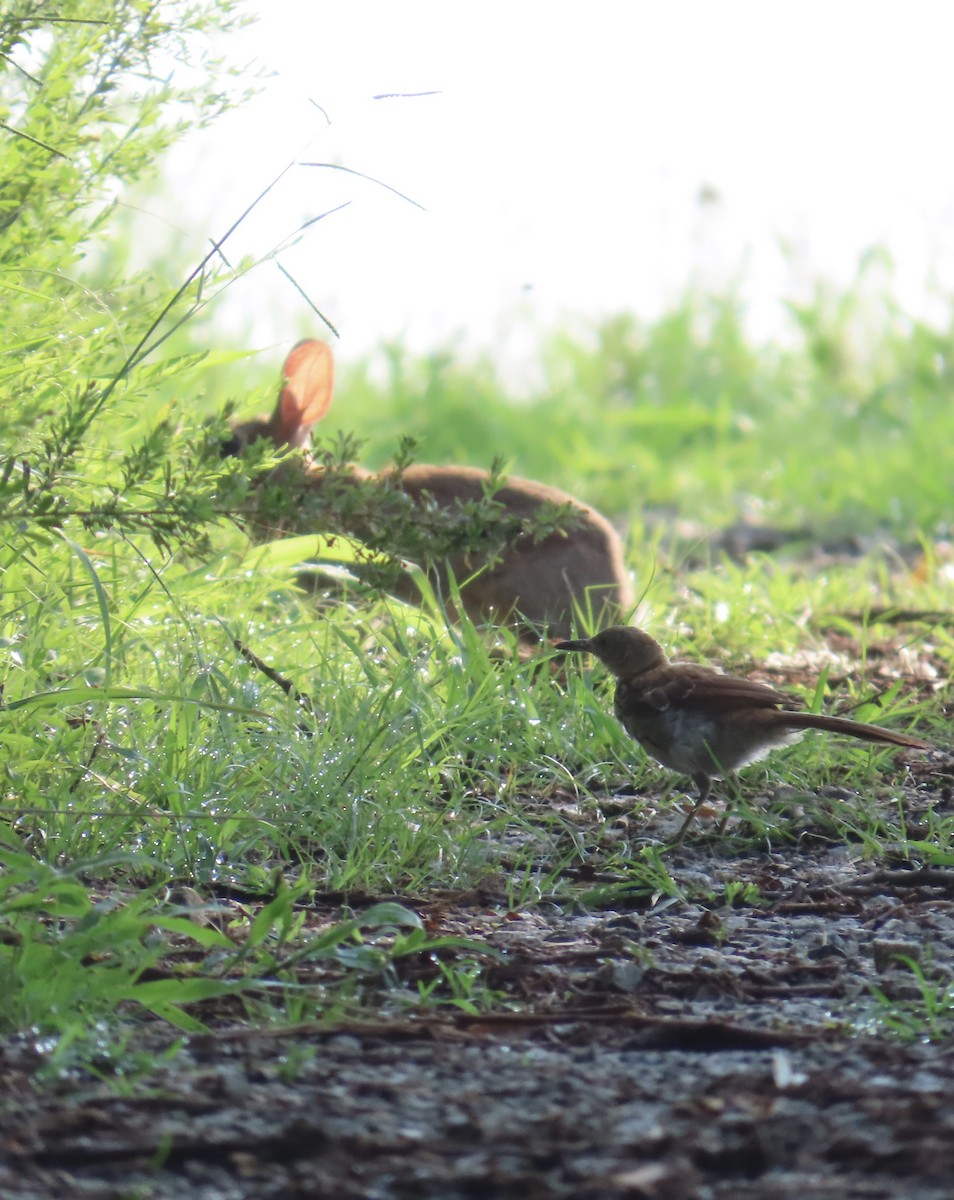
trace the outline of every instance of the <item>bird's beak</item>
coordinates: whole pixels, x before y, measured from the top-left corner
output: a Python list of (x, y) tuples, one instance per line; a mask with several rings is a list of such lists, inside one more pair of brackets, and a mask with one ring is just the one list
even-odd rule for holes
[(559, 651), (574, 651), (587, 652), (590, 650), (589, 639), (580, 639), (560, 642), (555, 645), (555, 649)]

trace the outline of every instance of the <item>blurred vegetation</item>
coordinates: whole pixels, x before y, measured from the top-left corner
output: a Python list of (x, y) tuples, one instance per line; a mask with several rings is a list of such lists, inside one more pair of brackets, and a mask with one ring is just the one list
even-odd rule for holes
[[(579, 862), (638, 876), (639, 806), (659, 798), (661, 774), (636, 751), (609, 714), (604, 680), (584, 672), (562, 679), (513, 655), (509, 636), (447, 625), (435, 602), (418, 611), (364, 594), (317, 609), (292, 586), (293, 553), (253, 551), (224, 521), (249, 496), (249, 470), (218, 461), (222, 423), (202, 424), (227, 398), (253, 410), (271, 403), (280, 364), (238, 362), (245, 348), (199, 346), (194, 322), (219, 268), (211, 258), (168, 285), (168, 262), (131, 275), (120, 243), (119, 190), (149, 175), (183, 125), (210, 119), (235, 97), (224, 68), (204, 59), (195, 88), (170, 85), (168, 65), (238, 18), (234, 5), (61, 2), (55, 22), (24, 2), (0, 12), (0, 319), (4, 333), (0, 375), (0, 752), (3, 764), (0, 841), (0, 1030), (30, 1029), (54, 1073), (77, 1063), (119, 1073), (141, 1009), (181, 1030), (227, 1017), (284, 1021), (363, 1007), (486, 1003), (474, 948), (427, 937), (415, 912), (392, 903), (315, 928), (307, 922), (315, 889), (357, 894), (416, 893), (495, 880), (510, 906), (574, 898), (564, 868)], [(872, 606), (950, 607), (950, 586), (932, 542), (950, 523), (951, 333), (909, 321), (873, 289), (864, 263), (855, 289), (794, 308), (785, 347), (751, 345), (735, 299), (694, 295), (653, 323), (626, 317), (550, 340), (543, 350), (545, 387), (514, 403), (489, 363), (462, 364), (446, 353), (415, 361), (397, 347), (343, 375), (327, 436), (343, 425), (368, 439), (360, 454), (372, 466), (389, 460), (406, 434), (420, 438), (420, 458), (490, 464), (502, 452), (520, 473), (559, 484), (606, 508), (627, 530), (645, 620), (673, 650), (744, 667), (753, 655), (823, 649), (834, 620), (860, 664), (837, 685), (849, 704), (866, 694)], [(690, 574), (640, 533), (648, 509), (718, 527), (742, 516), (817, 529), (888, 529), (901, 540), (923, 539), (932, 570), (893, 573), (882, 558), (817, 572), (767, 559), (713, 560)], [(904, 821), (884, 821), (870, 801), (889, 767), (865, 748), (835, 746), (823, 758), (796, 746), (765, 767), (805, 789), (865, 784), (864, 796), (816, 819), (825, 837), (851, 840), (865, 854), (905, 854)], [(594, 845), (546, 799), (562, 789), (596, 814), (599, 793), (635, 787), (633, 825)], [(898, 683), (878, 717), (942, 731), (943, 691), (912, 695)], [(942, 679), (954, 660), (954, 640), (943, 622), (931, 629), (930, 659)], [(297, 703), (237, 650), (238, 638), (312, 701)], [(759, 813), (739, 835), (785, 842), (785, 816)], [(422, 953), (435, 972), (423, 991), (401, 978), (399, 961)], [(933, 832), (939, 853), (952, 852), (954, 818), (938, 816)], [(307, 984), (296, 973), (305, 957), (327, 971)]]
[(483, 462), (492, 454), (506, 454), (516, 473), (565, 486), (626, 524), (648, 511), (689, 518), (712, 528), (748, 518), (790, 529), (806, 528), (815, 535), (884, 529), (911, 542), (921, 533), (945, 532), (952, 519), (953, 464), (942, 448), (954, 444), (954, 308), (944, 330), (909, 319), (879, 289), (884, 286), (877, 253), (862, 262), (854, 289), (840, 296), (820, 284), (811, 305), (789, 306), (791, 324), (778, 345), (755, 345), (745, 334), (745, 312), (736, 297), (689, 294), (677, 309), (652, 322), (625, 314), (586, 331), (555, 335), (542, 347), (544, 385), (532, 394), (512, 403), (488, 361), (465, 368), (445, 354), (415, 362), (397, 346), (386, 349), (384, 373), (377, 362), (345, 374), (329, 424), (341, 421), (368, 438), (365, 455), (372, 465), (384, 460), (401, 432), (419, 436), (422, 459)]
[[(877, 533), (914, 545), (921, 536), (949, 536), (954, 475), (945, 447), (954, 443), (954, 303), (943, 326), (929, 325), (904, 313), (892, 299), (890, 257), (879, 249), (862, 258), (854, 285), (842, 293), (819, 281), (809, 302), (787, 305), (788, 321), (773, 343), (757, 343), (747, 334), (745, 308), (737, 296), (688, 292), (676, 308), (652, 321), (628, 314), (542, 336), (537, 386), (515, 397), (490, 356), (475, 358), (448, 349), (417, 358), (398, 345), (387, 345), (363, 362), (339, 368), (335, 404), (317, 433), (332, 445), (341, 430), (357, 435), (363, 465), (377, 468), (391, 461), (405, 436), (415, 439), (417, 460), (488, 466), (499, 455), (513, 473), (554, 484), (589, 501), (639, 538), (644, 516), (673, 523), (686, 519), (710, 530), (746, 520), (805, 533), (809, 541)], [(270, 363), (262, 354), (204, 377), (208, 410), (230, 401), (243, 412), (267, 409), (277, 391), (280, 355)]]

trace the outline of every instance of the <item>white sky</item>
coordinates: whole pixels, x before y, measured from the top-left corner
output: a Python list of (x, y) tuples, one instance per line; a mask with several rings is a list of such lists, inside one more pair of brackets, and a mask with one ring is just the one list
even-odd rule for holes
[[(234, 60), (258, 59), (277, 73), (254, 103), (220, 121), (175, 153), (168, 199), (151, 205), (158, 228), (170, 220), (200, 243), (222, 232), (279, 170), (292, 160), (336, 162), (384, 181), (425, 206), (423, 212), (380, 187), (335, 171), (295, 166), (230, 245), (230, 257), (265, 251), (302, 221), (349, 199), (350, 207), (311, 228), (280, 260), (340, 331), (339, 357), (350, 358), (397, 337), (419, 351), (456, 338), (469, 348), (490, 349), (511, 368), (534, 357), (541, 327), (569, 313), (592, 317), (624, 310), (655, 316), (693, 281), (720, 287), (740, 279), (756, 334), (773, 334), (781, 325), (780, 299), (799, 297), (815, 275), (845, 283), (855, 271), (860, 252), (876, 242), (888, 245), (896, 263), (894, 290), (905, 305), (930, 316), (932, 289), (954, 290), (954, 161), (951, 150), (954, 5), (943, 0), (592, 0), (585, 5), (557, 0), (264, 0), (259, 24), (223, 45)], [(264, 264), (217, 303), (217, 320), (261, 348), (320, 331), (303, 300), (272, 264)], [(432, 92), (418, 98), (374, 100), (376, 94)], [(718, 204), (699, 204), (703, 185), (717, 193)]]

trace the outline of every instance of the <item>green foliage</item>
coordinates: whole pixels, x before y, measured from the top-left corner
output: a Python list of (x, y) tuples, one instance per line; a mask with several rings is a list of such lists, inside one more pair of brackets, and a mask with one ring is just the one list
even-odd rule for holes
[[(294, 533), (309, 529), (322, 535), (329, 550), (336, 534), (352, 539), (351, 545), (332, 552), (333, 559), (349, 562), (359, 579), (391, 592), (407, 572), (407, 561), (427, 569), (457, 556), (473, 556), (474, 569), (498, 562), (502, 553), (518, 539), (527, 538), (535, 544), (555, 532), (568, 533), (578, 526), (581, 514), (572, 504), (542, 501), (534, 512), (519, 514), (497, 497), (506, 480), (501, 461), (492, 462), (485, 481), (472, 497), (458, 496), (451, 502), (421, 504), (401, 488), (401, 476), (412, 464), (416, 446), (411, 438), (401, 438), (393, 461), (383, 479), (357, 476), (350, 467), (358, 445), (354, 438), (342, 436), (313, 455), (321, 474), (321, 487), (316, 487), (312, 475), (304, 470), (297, 456), (259, 485), (243, 516), (244, 524), (261, 539), (276, 538), (289, 526)], [(270, 451), (256, 441), (242, 458), (252, 474), (268, 469)], [(405, 587), (398, 594), (414, 591)]]
[[(112, 236), (118, 190), (155, 173), (163, 151), (187, 128), (210, 120), (234, 99), (214, 85), (226, 76), (220, 63), (204, 51), (203, 39), (237, 23), (235, 3), (204, 11), (189, 0), (159, 5), (116, 0), (107, 5), (68, 0), (54, 14), (28, 2), (7, 5), (0, 17), (0, 121), (0, 178), (5, 179), (0, 206), (0, 292), (3, 298), (6, 365), (0, 373), (0, 445), (0, 513), (13, 561), (45, 541), (45, 534), (72, 524), (90, 531), (146, 532), (162, 549), (182, 542), (201, 547), (219, 487), (217, 431), (187, 439), (158, 399), (160, 388), (196, 369), (196, 355), (156, 361), (158, 316), (173, 320), (197, 301), (198, 287), (171, 300), (150, 276), (109, 281), (112, 292), (93, 292), (85, 281), (90, 261)], [(201, 68), (186, 66), (200, 54)]]
[[(125, 902), (111, 897), (95, 898), (81, 880), (84, 873), (94, 875), (118, 866), (117, 862), (91, 860), (64, 870), (54, 868), (15, 848), (12, 840), (0, 847), (0, 980), (4, 1001), (0, 1024), (2, 1032), (31, 1027), (39, 1037), (54, 1037), (60, 1054), (79, 1041), (87, 1043), (98, 1022), (112, 1017), (118, 1006), (130, 1001), (178, 1027), (193, 1032), (203, 1026), (187, 1015), (182, 1007), (232, 990), (229, 983), (209, 977), (148, 982), (144, 977), (166, 947), (157, 932), (163, 921), (153, 894), (145, 891)], [(181, 923), (173, 927), (200, 944), (215, 945), (214, 931)]]
[[(100, 4), (69, 0), (52, 9), (15, 0), (0, 12), (0, 265), (5, 359), (0, 374), (0, 575), (3, 598), (5, 804), (22, 823), (4, 842), (2, 894), (6, 935), (2, 962), (5, 1028), (30, 1026), (75, 1043), (132, 1000), (174, 1024), (195, 1027), (180, 1006), (217, 993), (218, 982), (196, 979), (167, 989), (141, 978), (161, 954), (152, 896), (96, 899), (83, 875), (101, 879), (142, 870), (136, 848), (107, 860), (88, 855), (88, 829), (70, 819), (73, 792), (101, 749), (95, 711), (149, 699), (159, 709), (193, 698), (128, 683), (125, 658), (137, 619), (160, 575), (128, 537), (143, 532), (163, 550), (182, 543), (200, 550), (232, 473), (222, 483), (216, 430), (186, 438), (158, 397), (162, 384), (196, 369), (197, 355), (148, 362), (161, 315), (181, 316), (198, 298), (184, 293), (171, 301), (151, 275), (116, 280), (114, 292), (92, 292), (85, 280), (90, 260), (111, 237), (119, 189), (155, 173), (163, 151), (189, 126), (208, 121), (231, 102), (221, 64), (207, 53), (201, 40), (236, 23), (234, 3), (203, 9), (185, 0), (160, 5), (121, 0)], [(127, 832), (137, 819), (135, 810), (120, 820)]]
[[(906, 994), (902, 998), (894, 994), (893, 987), (872, 987), (871, 992), (875, 1003), (865, 1025), (867, 1029), (881, 1027), (906, 1040), (937, 1042), (949, 1042), (954, 1026), (954, 984), (940, 973), (930, 970), (932, 964), (928, 961), (927, 968), (915, 959), (899, 954), (898, 965), (910, 971), (909, 986), (896, 989)], [(926, 957), (930, 960), (929, 949)]]
[[(297, 1021), (321, 1016), (327, 989), (302, 986), (298, 975), (304, 966), (313, 971), (316, 966), (347, 976), (351, 989), (375, 988), (394, 993), (399, 1001), (406, 995), (401, 970), (409, 962), (429, 961), (432, 965), (409, 998), (412, 1003), (448, 1004), (472, 1013), (480, 1009), (469, 999), (481, 969), (478, 960), (493, 956), (484, 945), (456, 936), (435, 937), (428, 934), (420, 917), (405, 906), (390, 901), (373, 905), (359, 916), (338, 921), (314, 934), (306, 930), (303, 911), (295, 911), (293, 903), (305, 889), (282, 886), (272, 901), (259, 910), (243, 948), (220, 968), (234, 975), (240, 967), (248, 979), (248, 994), (254, 1001), (260, 1016), (275, 1014), (287, 1020), (291, 1012)], [(269, 994), (282, 996), (281, 1005), (276, 1005)], [(454, 960), (461, 954), (467, 956), (460, 962)]]
[[(446, 989), (448, 1004), (477, 1012), (470, 998), (486, 949), (461, 937), (429, 937), (416, 913), (396, 903), (379, 903), (358, 917), (335, 922), (316, 933), (306, 931), (301, 901), (310, 888), (305, 880), (291, 888), (280, 879), (275, 895), (246, 925), (245, 937), (230, 935), (197, 918), (203, 913), (162, 903), (155, 889), (145, 889), (130, 899), (95, 897), (81, 879), (117, 867), (121, 860), (86, 861), (68, 870), (52, 868), (9, 844), (0, 845), (0, 979), (4, 1001), (0, 1017), (0, 1033), (30, 1028), (51, 1075), (70, 1066), (110, 1060), (116, 1012), (135, 1017), (138, 1008), (190, 1034), (206, 1030), (204, 1023), (185, 1009), (241, 993), (260, 1017), (272, 1011), (302, 1019), (322, 1003), (324, 989), (303, 989), (295, 976), (304, 964), (322, 964), (368, 986), (400, 987), (401, 960), (423, 957), (437, 964), (431, 979), (419, 989), (417, 999), (437, 1003)], [(133, 856), (128, 863), (149, 870), (149, 863)], [(468, 956), (461, 965), (445, 959), (460, 953)], [(285, 999), (276, 1010), (274, 995)]]
[(638, 902), (644, 902), (653, 907), (666, 908), (672, 904), (687, 900), (685, 892), (671, 874), (659, 846), (651, 845), (642, 848), (635, 859), (619, 863), (620, 877), (616, 882), (600, 885), (583, 894), (579, 901), (589, 908), (609, 908), (620, 904), (625, 906)]

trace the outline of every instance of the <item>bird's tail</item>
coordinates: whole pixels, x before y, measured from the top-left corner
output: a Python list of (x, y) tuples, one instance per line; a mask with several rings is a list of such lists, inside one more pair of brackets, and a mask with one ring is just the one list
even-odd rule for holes
[(794, 729), (818, 729), (836, 733), (840, 733), (863, 740), (885, 743), (916, 749), (929, 750), (933, 748), (929, 743), (906, 734), (899, 733), (874, 725), (833, 716), (798, 712), (785, 712), (786, 722)]

